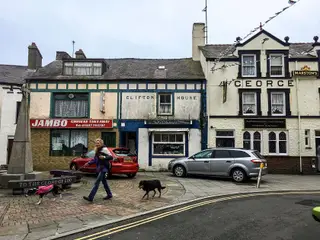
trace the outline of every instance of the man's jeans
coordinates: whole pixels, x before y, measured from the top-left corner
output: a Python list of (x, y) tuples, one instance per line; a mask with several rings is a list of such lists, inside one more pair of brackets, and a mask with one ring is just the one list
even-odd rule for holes
[(106, 192), (107, 194), (107, 196), (112, 197), (112, 194), (106, 179), (105, 174), (107, 173), (103, 172), (100, 172), (98, 175), (93, 188), (92, 189), (91, 194), (90, 192), (89, 199), (92, 200), (93, 200), (96, 194), (99, 187), (101, 180), (103, 184)]

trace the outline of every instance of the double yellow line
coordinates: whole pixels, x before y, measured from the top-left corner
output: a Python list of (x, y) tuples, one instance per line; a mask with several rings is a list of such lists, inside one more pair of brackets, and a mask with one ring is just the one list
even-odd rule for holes
[(239, 195), (227, 197), (223, 197), (210, 200), (208, 200), (190, 205), (177, 209), (173, 210), (154, 216), (123, 225), (109, 229), (89, 235), (80, 238), (74, 239), (76, 240), (93, 240), (97, 239), (126, 230), (132, 228), (151, 222), (164, 218), (168, 216), (183, 212), (189, 210), (206, 205), (224, 201), (229, 200), (240, 198), (245, 198), (258, 196), (277, 195), (291, 195), (300, 194), (298, 195), (307, 194), (320, 194), (320, 191), (316, 191), (312, 192), (290, 192), (262, 193), (256, 193), (243, 195)]

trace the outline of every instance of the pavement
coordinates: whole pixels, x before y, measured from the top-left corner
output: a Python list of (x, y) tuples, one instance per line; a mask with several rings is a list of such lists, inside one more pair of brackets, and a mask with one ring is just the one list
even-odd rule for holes
[(187, 239), (202, 240), (281, 240), (318, 240), (320, 235), (320, 223), (315, 221), (311, 215), (311, 209), (315, 206), (320, 205), (320, 191), (318, 194), (296, 195), (257, 196), (246, 198), (238, 198), (224, 201), (216, 202), (173, 214), (165, 217), (160, 217), (153, 221), (146, 221), (142, 220), (137, 224), (138, 221), (132, 222), (133, 227), (128, 224), (117, 226), (108, 226), (98, 229), (88, 231), (84, 234), (75, 235), (63, 238), (65, 240), (77, 239), (88, 240), (129, 240), (133, 239), (146, 240), (183, 240)]
[[(82, 182), (78, 184), (73, 184), (73, 187), (65, 192), (62, 199), (55, 200), (50, 196), (46, 197), (40, 206), (36, 205), (37, 197), (12, 196), (11, 193), (5, 190), (0, 190), (0, 240), (20, 239), (25, 240), (50, 239), (73, 233), (82, 229), (87, 229), (119, 220), (132, 216), (136, 216), (148, 212), (161, 209), (201, 198), (229, 194), (255, 192), (299, 190), (320, 190), (319, 176), (281, 175), (268, 175), (264, 177), (259, 189), (255, 188), (255, 180), (242, 184), (237, 184), (228, 179), (222, 179), (203, 177), (199, 177), (177, 178), (166, 172), (139, 172), (135, 179), (120, 176), (108, 181), (115, 197), (111, 200), (105, 201), (101, 199), (105, 196), (102, 185), (100, 188), (93, 203), (87, 203), (81, 197), (89, 194), (95, 178), (88, 176), (83, 178)], [(144, 193), (138, 189), (138, 182), (145, 179), (160, 179), (163, 185), (167, 186), (164, 190), (161, 198), (156, 197), (149, 200), (141, 200)]]

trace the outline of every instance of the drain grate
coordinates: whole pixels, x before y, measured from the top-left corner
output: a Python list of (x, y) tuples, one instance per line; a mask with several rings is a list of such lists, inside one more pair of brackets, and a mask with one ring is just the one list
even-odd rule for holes
[(303, 200), (295, 203), (301, 205), (309, 206), (313, 207), (318, 206), (320, 205), (320, 201), (319, 200), (305, 199), (307, 200)]

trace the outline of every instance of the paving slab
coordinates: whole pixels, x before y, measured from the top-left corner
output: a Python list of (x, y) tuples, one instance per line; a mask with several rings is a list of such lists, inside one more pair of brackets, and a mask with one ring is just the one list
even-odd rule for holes
[[(114, 196), (112, 200), (104, 201), (103, 198), (106, 194), (101, 186), (93, 203), (88, 203), (81, 198), (88, 195), (96, 178), (89, 176), (85, 176), (81, 182), (72, 186), (72, 188), (65, 191), (62, 198), (55, 201), (49, 196), (45, 198), (40, 206), (35, 204), (39, 199), (35, 196), (30, 197), (18, 196), (12, 196), (11, 192), (0, 190), (0, 240), (5, 239), (21, 239), (28, 240), (49, 238), (81, 229), (110, 221), (179, 203), (182, 203), (199, 198), (207, 197), (225, 194), (287, 190), (320, 190), (319, 180), (320, 176), (278, 175), (270, 175), (264, 176), (260, 188), (256, 189), (256, 181), (252, 180), (246, 183), (239, 184), (235, 183), (230, 180), (207, 177), (199, 177), (177, 178), (166, 172), (141, 172), (133, 179), (115, 176), (109, 183)], [(160, 179), (162, 185), (166, 186), (162, 193), (162, 197), (158, 198), (158, 194), (153, 198), (151, 192), (149, 200), (141, 200), (144, 192), (138, 188), (139, 181), (147, 179)]]

